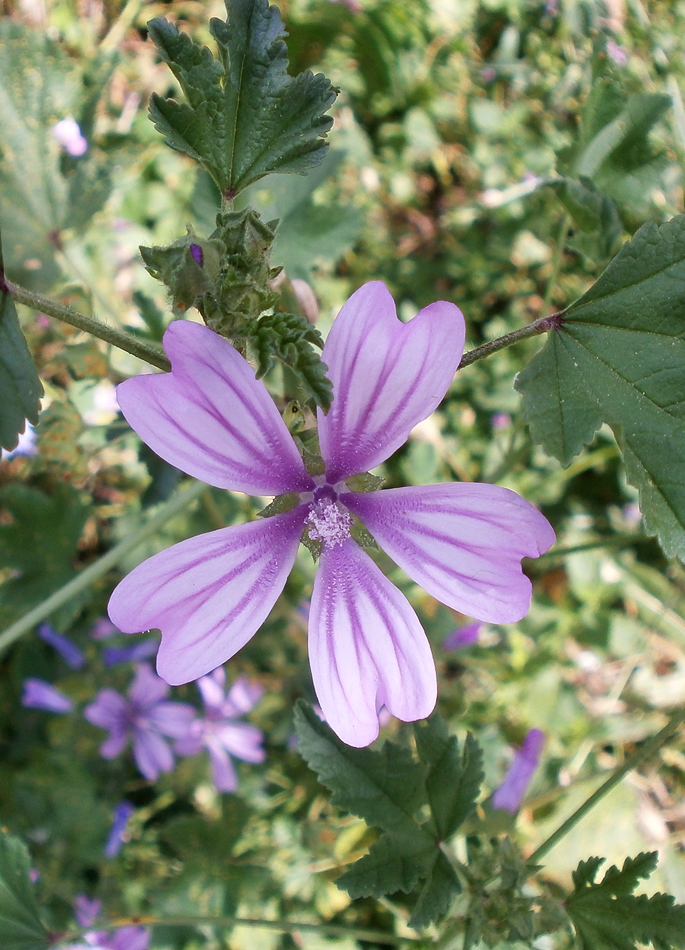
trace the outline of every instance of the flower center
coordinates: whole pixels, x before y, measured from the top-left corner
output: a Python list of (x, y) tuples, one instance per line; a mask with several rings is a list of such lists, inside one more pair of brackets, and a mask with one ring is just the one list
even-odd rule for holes
[(308, 527), (309, 536), (312, 540), (319, 541), (326, 547), (334, 547), (343, 544), (350, 535), (350, 529), (353, 524), (353, 520), (349, 514), (337, 501), (337, 492), (329, 485), (324, 485), (314, 490), (314, 498), (305, 522)]

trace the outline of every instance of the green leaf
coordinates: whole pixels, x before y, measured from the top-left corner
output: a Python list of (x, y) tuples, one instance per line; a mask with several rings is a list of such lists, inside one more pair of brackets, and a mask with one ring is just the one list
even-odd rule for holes
[(252, 182), (272, 172), (305, 173), (322, 161), (327, 147), (324, 138), (333, 121), (326, 113), (337, 96), (328, 78), (307, 71), (293, 78), (287, 74), (287, 52), (282, 37), (286, 34), (278, 10), (266, 0), (226, 0), (227, 22), (213, 18), (209, 27), (218, 45), (220, 60), (216, 61), (207, 47), (199, 47), (162, 17), (149, 22), (150, 35), (177, 78), (188, 101), (181, 104), (154, 94), (149, 105), (151, 118), (170, 146), (191, 156), (205, 167), (224, 196), (232, 197)]
[(332, 791), (331, 801), (334, 805), (363, 819), (368, 823), (389, 832), (414, 834), (417, 828), (412, 816), (425, 799), (425, 768), (414, 760), (409, 750), (388, 741), (380, 751), (352, 748), (339, 740), (328, 726), (324, 724), (306, 704), (299, 702), (295, 710), (295, 723), (299, 750), (304, 759), (317, 774), (320, 782)]
[(523, 409), (534, 439), (566, 466), (604, 421), (614, 429), (624, 454), (629, 481), (638, 488), (647, 531), (656, 534), (667, 556), (685, 557), (685, 482), (682, 477), (685, 462), (685, 216), (681, 215), (662, 225), (645, 224), (623, 248), (590, 290), (566, 310), (544, 347), (520, 375), (515, 386), (523, 395)]
[(456, 873), (447, 859), (441, 852), (435, 850), (433, 865), (421, 890), (412, 915), (409, 921), (409, 925), (417, 929), (421, 929), (438, 920), (448, 909), (455, 895), (459, 894), (462, 888)]
[[(90, 512), (90, 506), (84, 503), (75, 488), (59, 482), (52, 495), (43, 494), (39, 489), (19, 484), (9, 484), (0, 488), (0, 508), (4, 510), (3, 522), (0, 526), (0, 569), (7, 568), (17, 574), (0, 584), (0, 626), (9, 623), (38, 604), (74, 576), (78, 542)], [(83, 600), (72, 601), (52, 622), (67, 625), (81, 607)]]
[(581, 234), (573, 237), (570, 243), (588, 254), (594, 254), (594, 249), (587, 238), (592, 234), (596, 240), (598, 256), (602, 259), (608, 258), (616, 249), (616, 245), (623, 228), (614, 200), (596, 189), (590, 180), (576, 181), (571, 178), (561, 178), (548, 183), (570, 215)]
[[(0, 290), (0, 446), (8, 450), (16, 447), (19, 434), (24, 431), (27, 418), (34, 426), (38, 421), (43, 389), (32, 357), (22, 333), (13, 299), (7, 290)], [(0, 283), (2, 278), (2, 251), (0, 247)]]
[(454, 736), (450, 736), (443, 720), (436, 714), (428, 719), (414, 724), (414, 732), (420, 761), (424, 762), (428, 768), (426, 783), (429, 804), (439, 839), (444, 841), (453, 834), (473, 811), (483, 778), (481, 748), (471, 734), (467, 735), (463, 753), (460, 758), (458, 739)]
[(78, 118), (84, 109), (84, 126), (111, 73), (113, 63), (106, 56), (96, 59), (85, 76), (61, 47), (48, 38), (45, 32), (5, 18), (0, 24), (0, 216), (4, 236), (6, 269), (11, 279), (31, 288), (48, 289), (60, 275), (55, 253), (62, 229), (81, 226), (101, 207), (110, 191), (109, 162), (90, 147), (85, 155), (77, 159), (65, 155), (51, 132), (55, 124), (69, 115)]
[(419, 881), (431, 873), (437, 854), (434, 843), (430, 837), (416, 828), (412, 834), (385, 834), (371, 848), (369, 853), (356, 862), (351, 869), (336, 880), (337, 887), (346, 889), (352, 899), (369, 896), (379, 897), (399, 891), (410, 892)]
[(662, 950), (685, 947), (685, 905), (676, 905), (673, 896), (658, 893), (649, 898), (645, 895), (633, 896), (633, 892), (640, 879), (649, 877), (657, 863), (657, 853), (640, 853), (635, 859), (627, 858), (622, 869), (612, 866), (599, 884), (595, 883), (595, 876), (604, 859), (593, 858), (581, 863), (573, 876), (575, 888), (566, 903), (566, 910), (576, 930), (581, 950), (637, 950), (637, 944), (652, 944)]
[(0, 946), (5, 950), (47, 950), (50, 944), (48, 934), (40, 920), (29, 875), (30, 863), (28, 851), (20, 840), (7, 834), (4, 830), (0, 829)]

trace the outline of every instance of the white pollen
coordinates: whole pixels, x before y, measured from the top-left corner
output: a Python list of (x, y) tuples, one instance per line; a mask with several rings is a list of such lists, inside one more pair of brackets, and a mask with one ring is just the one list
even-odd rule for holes
[(328, 500), (323, 500), (313, 503), (306, 519), (306, 523), (309, 527), (309, 535), (312, 540), (320, 541), (325, 546), (333, 547), (341, 545), (350, 535), (350, 529), (353, 524), (353, 520), (349, 513), (335, 503)]

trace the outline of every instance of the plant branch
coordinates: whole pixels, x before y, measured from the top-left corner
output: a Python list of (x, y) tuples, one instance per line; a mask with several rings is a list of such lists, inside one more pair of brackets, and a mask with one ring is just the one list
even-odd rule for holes
[(164, 371), (171, 371), (170, 363), (159, 347), (138, 339), (130, 334), (110, 326), (98, 320), (80, 313), (65, 305), (56, 302), (49, 298), (9, 282), (5, 279), (1, 279), (2, 289), (7, 290), (16, 301), (69, 324), (129, 353)]
[(550, 331), (557, 328), (561, 325), (563, 317), (563, 311), (561, 311), (539, 319), (528, 325), (475, 348), (464, 354), (459, 365), (460, 369), (488, 356), (497, 351), (510, 346), (524, 339)]
[(584, 816), (601, 800), (620, 783), (627, 774), (660, 749), (676, 732), (685, 720), (685, 707), (673, 715), (665, 727), (614, 771), (612, 775), (565, 821), (530, 856), (527, 862), (529, 866), (533, 866), (573, 829)]
[(123, 557), (134, 549), (143, 541), (154, 534), (169, 520), (198, 498), (207, 487), (203, 482), (195, 481), (190, 487), (179, 492), (152, 516), (136, 531), (132, 532), (100, 558), (81, 571), (70, 581), (6, 629), (0, 635), (0, 653), (52, 613), (88, 587), (118, 564)]
[[(313, 932), (333, 937), (346, 937), (356, 940), (396, 946), (409, 943), (421, 943), (417, 938), (401, 937), (381, 930), (350, 927), (340, 925), (292, 921), (281, 919), (260, 919), (229, 916), (215, 917), (189, 916), (160, 918), (146, 915), (132, 918), (121, 918), (107, 924), (97, 924), (97, 929), (108, 931), (127, 926), (152, 926), (159, 925), (177, 927), (209, 925), (228, 928), (239, 926), (270, 929), (284, 933)], [(60, 935), (59, 942), (72, 941), (83, 936), (85, 929)]]

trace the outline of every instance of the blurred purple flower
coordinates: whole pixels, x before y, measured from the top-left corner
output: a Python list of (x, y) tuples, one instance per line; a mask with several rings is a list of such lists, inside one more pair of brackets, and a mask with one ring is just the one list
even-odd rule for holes
[(482, 625), (477, 621), (470, 624), (457, 628), (445, 637), (442, 644), (444, 650), (449, 650), (460, 649), (477, 643)]
[(491, 802), (493, 808), (505, 810), (513, 814), (517, 812), (522, 802), (528, 786), (538, 765), (545, 738), (544, 733), (538, 729), (531, 729), (526, 736), (522, 747), (516, 753), (503, 782), (494, 792)]
[(74, 909), (75, 917), (79, 926), (84, 928), (92, 926), (99, 914), (101, 909), (101, 901), (97, 899), (92, 899), (82, 894), (78, 894), (74, 900)]
[(38, 626), (36, 631), (39, 638), (55, 649), (66, 663), (73, 669), (80, 669), (85, 665), (86, 661), (84, 653), (67, 637), (59, 633), (50, 624), (44, 623)]
[(21, 702), (24, 707), (40, 709), (57, 713), (69, 713), (74, 707), (73, 701), (63, 693), (46, 681), (38, 678), (28, 678), (24, 681)]
[(152, 639), (138, 642), (131, 646), (115, 647), (108, 647), (103, 650), (103, 661), (105, 668), (124, 663), (134, 663), (143, 661), (152, 658), (157, 652), (159, 645), (158, 641)]
[(11, 460), (17, 456), (22, 456), (31, 457), (37, 454), (37, 450), (35, 429), (27, 419), (24, 431), (19, 435), (17, 446), (11, 450), (2, 449), (0, 453), (0, 458), (7, 460)]
[(492, 416), (491, 425), (494, 430), (501, 430), (507, 428), (511, 425), (511, 416), (507, 413), (496, 413)]
[[(129, 820), (135, 809), (133, 805), (129, 802), (124, 800), (116, 805), (114, 811), (112, 825), (104, 850), (105, 857), (111, 859), (116, 856), (127, 839), (126, 830)], [(88, 926), (88, 924), (82, 924), (82, 926)]]
[(88, 143), (82, 133), (79, 125), (73, 117), (67, 117), (54, 125), (52, 129), (52, 134), (66, 152), (73, 157), (79, 157), (85, 154), (88, 148)]
[(91, 637), (96, 640), (106, 639), (121, 631), (106, 617), (100, 617), (94, 624), (91, 630)]
[(610, 59), (619, 66), (625, 66), (628, 61), (628, 55), (626, 50), (612, 39), (608, 39), (606, 47), (607, 53)]
[(127, 699), (113, 689), (101, 689), (95, 700), (84, 711), (85, 718), (93, 724), (109, 731), (110, 735), (100, 747), (100, 754), (107, 759), (114, 759), (122, 753), (128, 742), (132, 741), (134, 759), (139, 770), (144, 777), (152, 781), (156, 780), (161, 772), (170, 772), (173, 768), (174, 762), (172, 752), (164, 736), (178, 739), (185, 735), (195, 714), (193, 707), (187, 704), (165, 700), (169, 690), (168, 684), (157, 676), (147, 664), (140, 664), (137, 668)]
[(205, 717), (193, 721), (186, 736), (176, 741), (174, 745), (175, 752), (183, 756), (195, 756), (204, 748), (208, 750), (211, 763), (213, 783), (220, 792), (234, 792), (238, 784), (237, 775), (230, 756), (252, 763), (264, 762), (265, 753), (262, 747), (263, 734), (256, 726), (235, 720), (251, 710), (261, 698), (263, 691), (261, 686), (251, 684), (243, 677), (238, 678), (226, 694), (224, 668), (219, 668), (197, 680), (196, 684), (203, 700)]
[(161, 627), (162, 639), (156, 668), (173, 685), (196, 679), (221, 665), (254, 635), (281, 594), (304, 532), (321, 547), (309, 618), (309, 653), (315, 692), (329, 724), (343, 741), (358, 748), (369, 744), (379, 735), (378, 711), (384, 706), (405, 722), (429, 716), (438, 697), (435, 665), (425, 632), (408, 600), (384, 575), (350, 533), (356, 516), (399, 567), (436, 599), (461, 612), (491, 623), (511, 623), (523, 617), (530, 606), (531, 584), (520, 568), (522, 556), (538, 556), (554, 542), (552, 527), (534, 507), (506, 488), (484, 484), (454, 483), (367, 492), (356, 490), (352, 478), (381, 464), (407, 440), (412, 429), (435, 410), (448, 389), (461, 358), (466, 328), (459, 308), (443, 300), (431, 304), (405, 325), (397, 318), (395, 303), (384, 284), (376, 280), (359, 288), (343, 306), (328, 335), (322, 355), (335, 393), (329, 413), (318, 412), (318, 430), (325, 473), (311, 476), (267, 389), (234, 347), (207, 327), (187, 321), (173, 321), (163, 339), (173, 366), (171, 373), (137, 376), (121, 384), (116, 392), (126, 419), (150, 447), (166, 461), (213, 486), (258, 495), (290, 495), (297, 505), (276, 515), (185, 540), (141, 563), (117, 586), (109, 602), (110, 618), (126, 633)]

